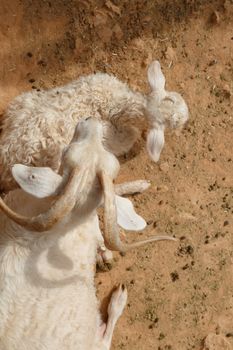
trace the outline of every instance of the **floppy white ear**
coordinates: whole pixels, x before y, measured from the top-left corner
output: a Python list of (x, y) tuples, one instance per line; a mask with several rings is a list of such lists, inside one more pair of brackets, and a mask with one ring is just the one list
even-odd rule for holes
[(121, 197), (117, 195), (115, 197), (117, 212), (117, 222), (119, 226), (126, 230), (137, 231), (143, 230), (146, 226), (147, 225), (145, 220), (135, 212), (133, 205), (129, 199)]
[(161, 152), (163, 148), (164, 144), (164, 128), (162, 127), (160, 128), (154, 128), (150, 130), (147, 136), (147, 150), (149, 154), (153, 161), (157, 162), (159, 160)]
[(50, 196), (55, 194), (62, 181), (62, 177), (54, 172), (53, 170), (47, 167), (31, 167), (20, 164), (15, 164), (12, 168), (12, 173), (14, 178), (21, 188), (26, 192), (38, 198), (42, 198)]
[(165, 88), (165, 78), (162, 72), (161, 67), (159, 61), (153, 61), (150, 65), (147, 72), (148, 79), (150, 86), (153, 91), (162, 92), (164, 92)]

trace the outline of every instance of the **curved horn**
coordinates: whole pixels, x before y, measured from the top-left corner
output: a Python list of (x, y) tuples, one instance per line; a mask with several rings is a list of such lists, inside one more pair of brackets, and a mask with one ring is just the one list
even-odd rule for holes
[[(0, 197), (0, 208), (10, 219), (14, 221), (21, 226), (26, 228), (30, 230), (42, 232), (48, 230), (69, 213), (74, 207), (78, 200), (79, 205), (83, 200), (84, 196), (88, 193), (87, 184), (91, 185), (90, 176), (90, 168), (85, 168), (79, 172), (77, 167), (72, 170), (64, 189), (52, 206), (49, 210), (43, 213), (33, 217), (26, 217), (18, 214), (8, 207)], [(76, 194), (79, 189), (79, 195)]]
[(100, 179), (101, 183), (103, 187), (104, 197), (104, 229), (105, 227), (104, 237), (105, 243), (107, 248), (111, 250), (125, 252), (131, 249), (142, 246), (149, 243), (156, 241), (167, 240), (171, 240), (176, 241), (176, 239), (172, 237), (166, 236), (154, 236), (147, 239), (130, 244), (124, 243), (121, 241), (119, 233), (119, 228), (117, 224), (117, 219), (115, 199), (114, 185), (110, 177), (102, 170), (98, 175)]

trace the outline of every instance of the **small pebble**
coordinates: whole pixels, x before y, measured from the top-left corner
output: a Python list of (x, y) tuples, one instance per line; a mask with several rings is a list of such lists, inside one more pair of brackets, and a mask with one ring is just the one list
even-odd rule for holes
[(173, 282), (174, 282), (179, 279), (179, 276), (177, 272), (175, 271), (170, 274), (170, 275)]

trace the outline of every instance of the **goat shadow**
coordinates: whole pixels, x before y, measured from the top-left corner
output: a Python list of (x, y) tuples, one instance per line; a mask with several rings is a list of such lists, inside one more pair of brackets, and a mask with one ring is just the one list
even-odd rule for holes
[[(41, 287), (46, 289), (50, 289), (57, 288), (72, 284), (79, 282), (85, 283), (85, 278), (76, 274), (72, 276), (58, 280), (52, 280), (43, 276), (40, 272), (38, 268), (38, 262), (40, 257), (44, 252), (44, 248), (38, 248), (38, 252), (33, 251), (33, 252), (28, 258), (26, 263), (24, 272), (26, 277), (30, 284), (36, 287)], [(56, 268), (59, 270), (64, 270), (71, 271), (73, 267), (73, 261), (67, 256), (62, 252), (57, 241), (57, 243), (48, 249), (47, 257), (47, 261), (51, 266)]]

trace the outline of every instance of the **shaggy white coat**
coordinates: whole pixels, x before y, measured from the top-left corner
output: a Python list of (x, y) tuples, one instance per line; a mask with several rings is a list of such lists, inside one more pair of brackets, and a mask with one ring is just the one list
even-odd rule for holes
[(77, 80), (65, 86), (45, 91), (35, 91), (24, 93), (13, 100), (3, 116), (1, 121), (0, 148), (0, 189), (7, 191), (16, 187), (11, 171), (12, 165), (18, 163), (37, 166), (48, 166), (57, 171), (60, 165), (61, 153), (64, 147), (70, 143), (77, 121), (88, 116), (93, 116), (102, 120), (105, 126), (104, 130), (105, 144), (106, 149), (118, 156), (128, 151), (136, 141), (142, 130), (152, 128), (147, 138), (147, 150), (154, 161), (158, 161), (164, 142), (164, 132), (165, 126), (178, 127), (183, 125), (188, 118), (188, 109), (186, 104), (179, 94), (165, 91), (165, 78), (161, 70), (159, 62), (155, 61), (148, 68), (148, 79), (152, 92), (147, 96), (131, 90), (128, 85), (120, 81), (115, 77), (107, 74), (99, 73), (81, 77)]
[[(48, 166), (57, 171), (60, 165), (61, 153), (63, 149), (70, 141), (72, 137), (78, 120), (87, 116), (93, 116), (104, 120), (116, 117), (122, 112), (123, 105), (129, 119), (131, 116), (139, 118), (143, 116), (146, 101), (141, 94), (132, 92), (127, 85), (121, 82), (114, 77), (99, 73), (94, 75), (83, 77), (63, 87), (55, 88), (51, 90), (38, 92), (36, 91), (28, 92), (16, 97), (7, 110), (3, 117), (2, 130), (0, 137), (0, 187), (7, 189), (11, 189), (14, 183), (11, 173), (11, 166), (16, 163), (22, 163), (26, 165)], [(108, 129), (108, 143), (107, 148), (117, 155), (129, 150), (137, 137), (137, 130), (133, 126), (134, 122), (132, 122), (130, 127), (125, 130), (119, 126), (118, 131), (113, 126)]]

